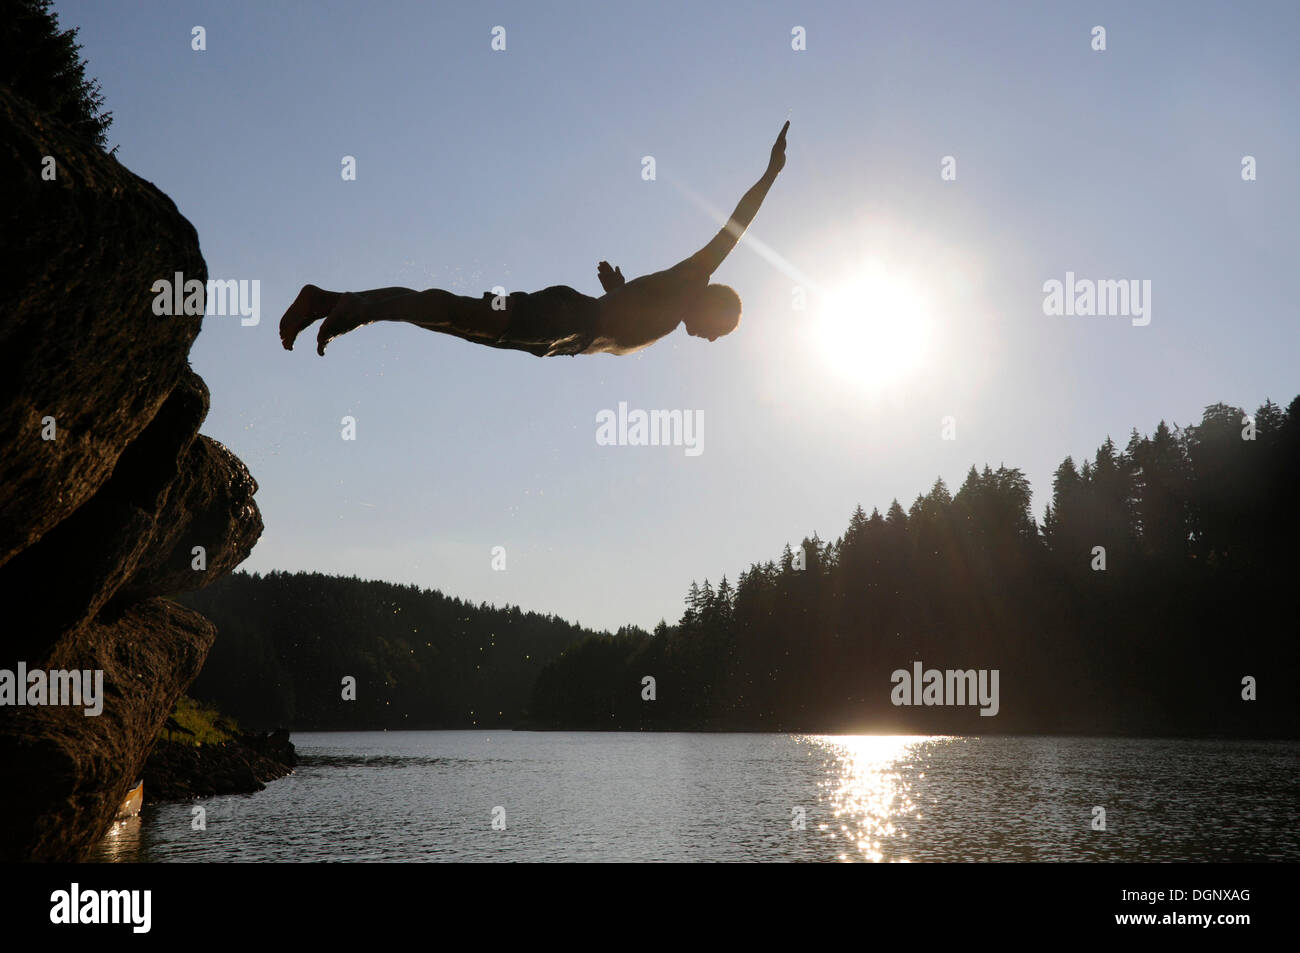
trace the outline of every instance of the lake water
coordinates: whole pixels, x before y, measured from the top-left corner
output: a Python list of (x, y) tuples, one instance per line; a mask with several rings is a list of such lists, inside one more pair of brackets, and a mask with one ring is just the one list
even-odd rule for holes
[[(101, 843), (95, 859), (111, 861), (1190, 861), (1300, 861), (1300, 743), (1065, 738), (637, 733), (506, 732), (295, 733), (301, 761), (297, 771), (257, 794), (172, 804), (147, 804), (141, 817), (120, 826)], [(1094, 805), (1105, 808), (1105, 831), (1092, 830)], [(193, 830), (194, 806), (204, 807), (206, 830)]]

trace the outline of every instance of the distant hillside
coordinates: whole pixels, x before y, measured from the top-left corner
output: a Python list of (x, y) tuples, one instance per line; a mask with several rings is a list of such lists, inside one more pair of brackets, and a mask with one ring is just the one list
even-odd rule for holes
[[(524, 716), (538, 672), (566, 647), (595, 633), (552, 616), (472, 603), (413, 586), (318, 574), (273, 572), (267, 575), (239, 573), (178, 599), (216, 622), (219, 637), (189, 694), (214, 705), (246, 727), (296, 729), (468, 728), (516, 725)], [(356, 678), (355, 702), (342, 699), (344, 677)]]

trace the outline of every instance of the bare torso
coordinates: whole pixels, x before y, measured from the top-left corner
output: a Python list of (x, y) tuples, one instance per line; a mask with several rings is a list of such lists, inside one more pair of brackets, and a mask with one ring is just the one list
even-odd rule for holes
[(708, 275), (692, 267), (689, 259), (671, 268), (633, 279), (599, 298), (600, 310), (595, 340), (583, 353), (627, 354), (640, 350), (672, 332), (682, 320), (690, 303), (708, 285)]

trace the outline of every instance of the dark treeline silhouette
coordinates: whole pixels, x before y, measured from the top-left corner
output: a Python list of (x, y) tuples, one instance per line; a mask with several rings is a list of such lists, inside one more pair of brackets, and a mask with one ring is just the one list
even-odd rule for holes
[[(320, 574), (274, 572), (264, 575), (237, 573), (178, 598), (216, 623), (219, 635), (202, 671), (188, 693), (234, 717), (242, 727), (310, 729), (463, 728), (514, 725), (522, 721), (538, 671), (565, 647), (593, 634), (554, 616), (472, 603), (418, 587)], [(343, 678), (356, 679), (355, 701), (343, 700)]]
[[(312, 729), (523, 727), (590, 729), (1036, 732), (1280, 736), (1300, 735), (1295, 586), (1300, 472), (1299, 397), (1286, 412), (1268, 402), (1247, 423), (1242, 409), (1213, 404), (1198, 425), (1132, 435), (1122, 451), (1110, 438), (1082, 465), (1068, 457), (1057, 469), (1042, 526), (1031, 516), (1029, 483), (1017, 468), (972, 468), (954, 495), (941, 479), (906, 510), (895, 500), (883, 515), (858, 508), (834, 543), (813, 535), (774, 561), (754, 565), (731, 582), (692, 584), (679, 622), (597, 634), (552, 616), (475, 604), (411, 586), (316, 574), (236, 574), (181, 599), (217, 623), (219, 638), (190, 694), (218, 706), (246, 727)], [(998, 715), (983, 718), (976, 707), (895, 707), (891, 674), (916, 662), (928, 669), (998, 670)], [(1241, 698), (1245, 676), (1257, 679), (1257, 701)], [(356, 701), (342, 699), (343, 677), (356, 678)], [(655, 700), (643, 699), (643, 677), (654, 677)]]
[(86, 76), (84, 62), (80, 56), (81, 46), (77, 41), (78, 29), (60, 29), (57, 16), (52, 9), (52, 0), (0, 0), (0, 22), (5, 26), (0, 32), (0, 83), (29, 101), (44, 113), (64, 123), (102, 150), (106, 148), (107, 134), (113, 115), (103, 109), (104, 101), (99, 82)]
[[(567, 650), (539, 674), (532, 711), (533, 725), (568, 728), (1034, 732), (1294, 736), (1300, 731), (1297, 698), (1297, 490), (1300, 486), (1300, 402), (1298, 397), (1285, 412), (1269, 401), (1248, 420), (1242, 409), (1215, 403), (1196, 426), (1172, 429), (1162, 422), (1149, 437), (1134, 431), (1123, 450), (1109, 439), (1082, 465), (1068, 457), (1057, 469), (1042, 527), (1031, 516), (1029, 483), (1017, 468), (971, 468), (955, 495), (940, 479), (906, 511), (895, 500), (884, 515), (855, 510), (843, 535), (830, 544), (813, 535), (802, 542), (802, 560), (787, 546), (779, 561), (753, 565), (732, 583), (691, 585), (681, 621), (646, 632), (593, 636)], [(999, 714), (983, 718), (974, 707), (895, 707), (890, 673), (919, 661), (927, 668), (999, 670)], [(1258, 701), (1242, 699), (1244, 677), (1257, 679)], [(655, 700), (643, 699), (643, 677), (655, 678)]]

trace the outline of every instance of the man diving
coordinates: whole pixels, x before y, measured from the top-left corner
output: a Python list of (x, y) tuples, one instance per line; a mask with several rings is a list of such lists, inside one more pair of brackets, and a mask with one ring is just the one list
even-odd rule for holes
[(728, 222), (704, 248), (669, 269), (629, 280), (603, 260), (598, 266), (598, 278), (606, 293), (596, 299), (567, 286), (553, 286), (537, 292), (468, 297), (437, 289), (422, 291), (395, 287), (352, 293), (329, 292), (308, 283), (280, 320), (282, 345), (290, 351), (299, 332), (323, 317), (316, 346), (320, 355), (334, 338), (375, 321), (400, 321), (493, 347), (521, 350), (539, 356), (605, 353), (620, 355), (638, 351), (665, 336), (682, 323), (690, 335), (713, 341), (735, 329), (741, 317), (741, 301), (733, 288), (708, 281), (746, 230), (785, 162), (787, 120), (773, 146), (765, 173), (740, 201)]

